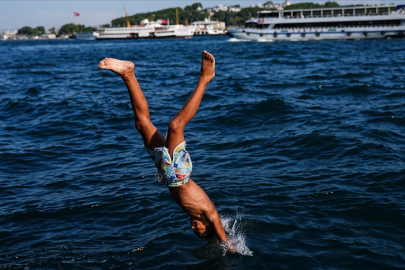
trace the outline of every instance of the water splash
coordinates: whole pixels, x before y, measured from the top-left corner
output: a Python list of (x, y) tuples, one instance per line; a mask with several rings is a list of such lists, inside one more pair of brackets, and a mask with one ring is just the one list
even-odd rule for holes
[(234, 38), (230, 38), (227, 42), (251, 42), (251, 40), (247, 40)]
[(240, 214), (238, 212), (236, 216), (237, 217), (231, 218), (233, 217), (221, 217), (221, 221), (223, 226), (229, 237), (234, 246), (235, 250), (238, 254), (249, 256), (253, 256), (253, 253), (246, 245), (245, 235), (241, 229), (241, 222), (242, 218)]

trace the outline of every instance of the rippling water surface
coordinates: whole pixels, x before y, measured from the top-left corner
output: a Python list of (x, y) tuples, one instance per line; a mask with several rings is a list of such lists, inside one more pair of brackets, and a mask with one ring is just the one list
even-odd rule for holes
[[(353, 269), (405, 269), (405, 87), (405, 41), (398, 40), (268, 43), (232, 42), (225, 37), (196, 38), (185, 40), (8, 42), (0, 42), (0, 268), (33, 269)], [(195, 86), (198, 78), (201, 51), (205, 49), (215, 55), (217, 63), (216, 77), (209, 85), (198, 113), (186, 129), (187, 147), (193, 159), (193, 179), (204, 188), (216, 206), (229, 233), (243, 256), (223, 256), (218, 248), (196, 237), (190, 229), (188, 218), (175, 203), (164, 184), (157, 183), (153, 163), (147, 156), (133, 122), (133, 116), (125, 86), (117, 75), (96, 68), (100, 59), (108, 57), (130, 60), (136, 63), (136, 74), (148, 100), (153, 123), (164, 132), (171, 118), (182, 106)]]

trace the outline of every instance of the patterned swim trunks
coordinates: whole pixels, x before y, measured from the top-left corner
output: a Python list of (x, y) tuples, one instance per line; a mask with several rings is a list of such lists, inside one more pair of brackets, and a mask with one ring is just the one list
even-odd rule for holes
[(183, 142), (176, 147), (173, 152), (173, 162), (171, 159), (167, 148), (163, 146), (155, 148), (153, 151), (149, 149), (145, 148), (148, 154), (155, 162), (155, 166), (158, 170), (158, 182), (164, 181), (168, 187), (178, 187), (188, 182), (190, 176), (192, 171), (192, 164), (191, 159), (189, 154), (186, 150), (186, 142)]

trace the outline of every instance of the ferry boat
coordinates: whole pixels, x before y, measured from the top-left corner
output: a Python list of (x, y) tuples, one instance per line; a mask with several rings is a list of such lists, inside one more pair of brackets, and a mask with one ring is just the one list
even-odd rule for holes
[(378, 6), (363, 6), (297, 10), (267, 11), (258, 11), (258, 17), (247, 21), (243, 28), (228, 29), (227, 35), (241, 40), (264, 41), (298, 41), (321, 40), (360, 39), (377, 39), (394, 37), (404, 37), (405, 27), (405, 5), (382, 5)]
[(87, 32), (83, 33), (76, 33), (74, 36), (75, 39), (78, 40), (95, 40), (98, 35), (99, 37), (99, 33), (95, 32)]
[(195, 26), (173, 25), (163, 25), (157, 22), (147, 22), (146, 24), (127, 27), (99, 28), (98, 35), (95, 40), (127, 39), (156, 38), (189, 38), (193, 36), (195, 30)]
[(196, 21), (191, 24), (195, 27), (195, 31), (194, 35), (225, 35), (226, 33), (226, 27), (225, 22), (213, 21), (205, 17), (204, 21)]
[(176, 7), (176, 25), (164, 25), (159, 22), (154, 22), (152, 18), (151, 22), (147, 19), (143, 20), (140, 25), (131, 26), (129, 20), (125, 5), (124, 3), (124, 7), (126, 16), (126, 21), (127, 27), (100, 28), (96, 40), (126, 39), (154, 38), (189, 38), (193, 36), (195, 31), (195, 26), (189, 26), (179, 25), (178, 9)]

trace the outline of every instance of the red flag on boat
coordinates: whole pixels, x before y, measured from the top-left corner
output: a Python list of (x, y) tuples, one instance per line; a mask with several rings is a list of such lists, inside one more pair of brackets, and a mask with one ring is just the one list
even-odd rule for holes
[(80, 14), (76, 12), (72, 12), (74, 13), (74, 16), (80, 16)]
[(160, 23), (164, 25), (167, 25), (167, 20), (161, 19), (160, 18), (159, 23)]

